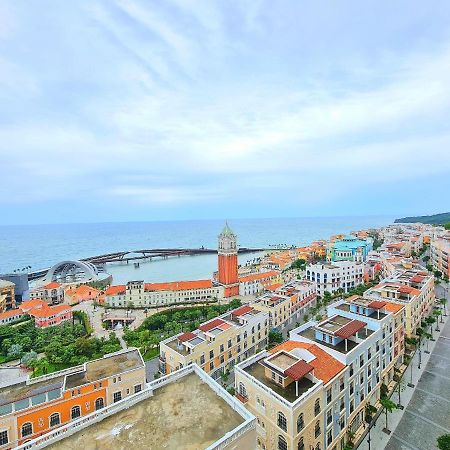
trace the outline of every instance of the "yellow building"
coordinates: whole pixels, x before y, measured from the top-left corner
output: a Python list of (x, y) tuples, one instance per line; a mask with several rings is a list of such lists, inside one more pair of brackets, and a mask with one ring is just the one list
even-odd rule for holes
[(0, 313), (10, 309), (15, 309), (15, 284), (9, 281), (4, 280), (0, 280)]
[(430, 245), (430, 261), (434, 269), (442, 272), (443, 276), (450, 277), (450, 234), (448, 237), (444, 237), (431, 240)]
[(232, 369), (234, 365), (247, 358), (266, 346), (268, 340), (269, 320), (268, 314), (250, 306), (243, 306), (221, 316), (204, 323), (192, 332), (181, 333), (165, 340), (160, 343), (160, 371), (165, 375), (193, 363), (198, 365), (215, 379), (219, 378), (222, 373)]

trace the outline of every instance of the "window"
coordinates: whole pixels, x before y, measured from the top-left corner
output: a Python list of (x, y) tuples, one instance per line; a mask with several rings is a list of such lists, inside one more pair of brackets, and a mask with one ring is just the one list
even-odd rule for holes
[(220, 352), (224, 352), (224, 344), (221, 344), (220, 347)]
[(362, 354), (360, 357), (360, 361), (359, 364), (361, 368), (364, 364), (364, 357)]
[(329, 404), (331, 402), (332, 398), (332, 390), (330, 387), (327, 391), (327, 395), (326, 393), (327, 399), (327, 404)]
[(80, 406), (73, 406), (71, 410), (71, 416), (72, 420), (77, 418), (81, 416), (81, 410)]
[(3, 445), (8, 444), (8, 431), (6, 430), (0, 432), (0, 446)]
[(283, 436), (279, 435), (278, 438), (278, 450), (288, 450), (287, 442)]
[(214, 358), (214, 352), (212, 349), (209, 353), (209, 358), (212, 359)]
[(340, 411), (343, 411), (345, 408), (345, 404), (344, 397), (342, 397), (340, 401)]
[(301, 437), (298, 443), (298, 445), (297, 450), (305, 450), (305, 447), (303, 437)]
[(327, 425), (330, 425), (332, 422), (332, 410), (330, 409), (327, 411), (326, 420)]
[(123, 398), (122, 397), (121, 391), (120, 391), (113, 393), (113, 401), (114, 403), (119, 401)]
[(104, 406), (104, 402), (103, 398), (97, 398), (95, 402), (95, 410), (98, 410), (103, 408)]
[(141, 391), (142, 389), (142, 385), (140, 384), (136, 385), (134, 387), (134, 393), (137, 393)]
[(54, 427), (60, 424), (60, 414), (58, 413), (54, 413), (50, 415), (49, 421), (50, 427)]
[(318, 398), (315, 403), (314, 412), (315, 415), (317, 416), (320, 412), (321, 410), (320, 405), (320, 401)]
[(327, 446), (331, 445), (333, 439), (332, 434), (332, 429), (330, 429), (327, 434)]
[(209, 365), (211, 371), (212, 370), (214, 369), (214, 363), (212, 360)]
[(228, 348), (231, 348), (232, 344), (232, 340), (230, 338), (228, 341)]
[(351, 395), (352, 395), (354, 391), (354, 384), (352, 381), (350, 384), (350, 390), (349, 388), (350, 394)]
[(349, 375), (350, 377), (353, 376), (354, 371), (353, 366), (353, 364), (351, 364), (350, 367), (350, 371)]
[(200, 365), (204, 365), (205, 363), (205, 356), (203, 353), (200, 357)]
[(242, 397), (247, 398), (247, 394), (246, 389), (243, 383), (241, 383), (243, 382), (239, 383), (239, 393)]
[(277, 422), (278, 428), (279, 426), (282, 430), (287, 431), (287, 421), (285, 416), (282, 412), (278, 412)]
[(304, 427), (304, 420), (303, 413), (302, 413), (298, 416), (297, 423), (297, 433), (299, 433)]
[(344, 385), (344, 379), (343, 376), (340, 380), (340, 391), (343, 391), (345, 386)]
[(315, 438), (316, 438), (320, 435), (321, 431), (320, 427), (320, 423), (318, 420), (315, 425)]

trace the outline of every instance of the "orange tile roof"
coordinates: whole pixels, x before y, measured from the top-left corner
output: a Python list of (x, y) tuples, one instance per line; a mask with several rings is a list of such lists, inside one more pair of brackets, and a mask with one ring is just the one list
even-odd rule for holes
[(271, 291), (275, 291), (283, 285), (283, 283), (276, 283), (269, 285), (265, 287), (265, 289)]
[(352, 321), (348, 323), (340, 328), (335, 332), (335, 335), (345, 339), (347, 339), (355, 334), (362, 329), (367, 325), (365, 322), (357, 320), (352, 320)]
[(145, 291), (177, 291), (199, 289), (207, 289), (212, 287), (212, 281), (209, 279), (205, 279), (203, 280), (181, 281), (168, 282), (156, 283), (145, 283)]
[(23, 315), (25, 313), (19, 309), (13, 309), (0, 313), (0, 320), (2, 320), (17, 316)]
[(277, 277), (279, 275), (278, 272), (274, 271), (267, 271), (269, 272), (264, 272), (252, 274), (247, 275), (239, 278), (239, 282), (247, 282), (252, 281), (261, 280), (273, 277)]
[(199, 329), (202, 331), (207, 332), (211, 330), (220, 326), (221, 325), (227, 323), (220, 319), (215, 319), (211, 321), (206, 323), (199, 326)]
[(28, 314), (34, 317), (45, 318), (55, 314), (70, 311), (70, 306), (66, 305), (56, 305), (49, 307), (36, 309), (32, 309)]
[(46, 289), (56, 289), (62, 286), (60, 285), (62, 284), (60, 284), (56, 282), (52, 282), (50, 283), (46, 284), (48, 285), (42, 286)]
[(44, 301), (39, 299), (34, 299), (30, 300), (27, 300), (21, 303), (23, 304), (20, 305), (20, 309), (25, 310), (29, 310), (29, 309), (46, 307), (47, 305), (48, 304)]
[(253, 310), (253, 308), (249, 306), (244, 305), (231, 312), (233, 316), (238, 316), (243, 315)]
[(295, 381), (297, 381), (304, 377), (305, 375), (314, 370), (314, 367), (303, 360), (300, 360), (285, 370), (284, 373), (285, 375), (290, 377), (291, 378)]
[(107, 290), (105, 291), (105, 295), (109, 296), (118, 294), (125, 293), (126, 290), (126, 286), (124, 285), (111, 285), (113, 286), (109, 286)]
[(396, 313), (405, 307), (402, 305), (390, 302), (384, 302), (386, 303), (384, 308), (388, 311), (391, 312)]
[(281, 350), (290, 351), (297, 348), (304, 348), (317, 357), (308, 363), (314, 367), (314, 376), (320, 379), (325, 383), (327, 383), (342, 371), (346, 366), (337, 360), (316, 345), (303, 342), (287, 341), (270, 350), (270, 353), (275, 353)]

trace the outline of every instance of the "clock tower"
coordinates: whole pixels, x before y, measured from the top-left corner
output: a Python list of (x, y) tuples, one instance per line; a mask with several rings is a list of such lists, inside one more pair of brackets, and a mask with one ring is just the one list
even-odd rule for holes
[(236, 236), (232, 231), (226, 222), (223, 230), (218, 237), (218, 282), (224, 286), (224, 297), (227, 298), (234, 296), (239, 295), (239, 289), (237, 249), (237, 240)]

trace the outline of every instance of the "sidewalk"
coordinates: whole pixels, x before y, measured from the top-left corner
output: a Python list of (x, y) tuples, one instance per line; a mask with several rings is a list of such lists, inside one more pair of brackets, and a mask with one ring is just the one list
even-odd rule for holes
[[(434, 342), (430, 340), (428, 348), (431, 354), (425, 354), (426, 345), (422, 344), (421, 361), (421, 369), (418, 369), (419, 355), (418, 351), (415, 352), (414, 356), (403, 377), (404, 382), (404, 386), (401, 392), (401, 403), (404, 407), (403, 411), (399, 408), (388, 414), (388, 426), (391, 431), (389, 435), (382, 431), (385, 425), (385, 416), (384, 412), (380, 415), (371, 430), (371, 450), (383, 450), (388, 446), (389, 449), (394, 449), (398, 447), (388, 444), (391, 438), (395, 433), (397, 427), (404, 416), (408, 406), (415, 392), (418, 383), (426, 369), (429, 361), (443, 331), (447, 324), (447, 333), (450, 326), (449, 316), (443, 317), (444, 322), (439, 324), (440, 332), (433, 331)], [(396, 435), (395, 440), (401, 442), (401, 448), (405, 450), (432, 450), (433, 447), (424, 447), (418, 443), (414, 446), (404, 441)], [(367, 435), (358, 447), (358, 450), (368, 450)], [(396, 390), (392, 395), (391, 399), (398, 404), (398, 391)], [(406, 384), (411, 382), (411, 365), (412, 367), (412, 381), (414, 388), (408, 387)], [(409, 432), (413, 433), (412, 428)]]

